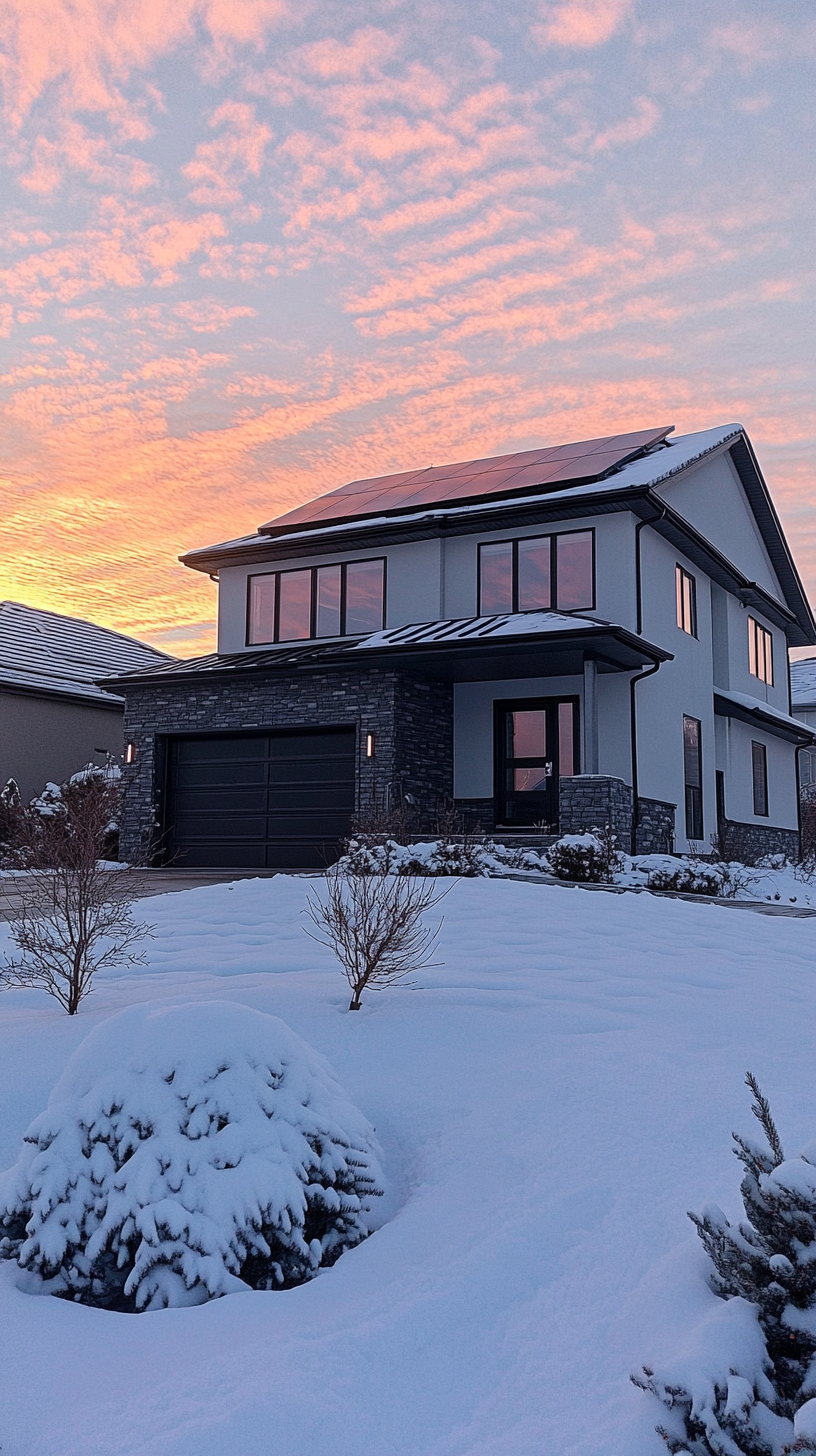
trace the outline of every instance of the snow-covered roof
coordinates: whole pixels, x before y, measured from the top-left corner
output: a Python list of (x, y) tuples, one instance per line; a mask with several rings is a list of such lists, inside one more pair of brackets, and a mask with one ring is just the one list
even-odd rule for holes
[(479, 641), (492, 638), (543, 635), (573, 631), (585, 631), (593, 627), (609, 628), (611, 624), (598, 618), (572, 616), (552, 611), (538, 611), (411, 624), (400, 628), (382, 630), (354, 644), (352, 651), (456, 641)]
[[(600, 480), (557, 488), (543, 486), (540, 493), (527, 487), (520, 498), (529, 503), (542, 499), (554, 503), (572, 499), (580, 500), (598, 492), (613, 488), (617, 491), (658, 485), (743, 433), (740, 424), (729, 424), (717, 428), (666, 440), (641, 458), (624, 465)], [(470, 514), (506, 510), (517, 497), (504, 495), (499, 499), (481, 499), (466, 505), (440, 504), (343, 519), (336, 523), (286, 532), (285, 537), (279, 539), (267, 529), (206, 548), (186, 553), (182, 560), (194, 566), (197, 558), (255, 547), (273, 548), (276, 540), (283, 539), (287, 547), (299, 542), (305, 543), (372, 527), (392, 525), (396, 515), (410, 515), (412, 522), (465, 518)]]
[(816, 741), (816, 735), (802, 721), (783, 712), (764, 701), (738, 691), (721, 689), (718, 686), (715, 690), (715, 708), (719, 698), (726, 704), (732, 704), (761, 725), (765, 725), (773, 731), (774, 726), (782, 729), (786, 734), (810, 736), (811, 741)]
[(173, 660), (165, 654), (137, 640), (94, 623), (4, 600), (0, 605), (0, 686), (31, 692), (85, 699), (109, 706), (120, 705), (123, 699), (96, 686), (96, 679), (118, 673), (142, 669)]
[(816, 657), (790, 663), (791, 694), (792, 708), (806, 709), (816, 707)]

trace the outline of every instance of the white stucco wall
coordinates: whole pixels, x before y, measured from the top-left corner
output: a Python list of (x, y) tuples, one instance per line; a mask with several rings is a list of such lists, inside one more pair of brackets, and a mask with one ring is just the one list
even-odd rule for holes
[[(795, 771), (795, 747), (784, 740), (738, 720), (727, 718), (717, 720), (719, 746), (717, 767), (725, 770), (725, 797), (726, 817), (740, 822), (796, 829), (798, 825), (798, 812)], [(766, 746), (768, 783), (768, 816), (756, 816), (753, 811), (752, 742), (762, 743)]]
[(729, 452), (725, 451), (684, 474), (657, 487), (656, 492), (664, 497), (674, 510), (685, 517), (706, 539), (710, 541), (750, 580), (758, 583), (780, 600), (784, 598)]

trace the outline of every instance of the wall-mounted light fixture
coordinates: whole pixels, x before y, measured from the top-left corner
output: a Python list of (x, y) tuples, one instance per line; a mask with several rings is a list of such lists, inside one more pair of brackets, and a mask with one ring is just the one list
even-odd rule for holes
[(373, 732), (366, 735), (366, 757), (369, 759), (373, 758), (375, 754), (375, 740)]
[(128, 742), (125, 751), (125, 763), (128, 765), (132, 764), (135, 760), (136, 753), (135, 744), (132, 742)]

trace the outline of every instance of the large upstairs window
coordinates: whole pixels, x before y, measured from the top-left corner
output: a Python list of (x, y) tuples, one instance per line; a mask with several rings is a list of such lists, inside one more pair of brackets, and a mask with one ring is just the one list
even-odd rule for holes
[(479, 615), (554, 609), (565, 611), (594, 608), (594, 532), (589, 530), (481, 544), (479, 548)]
[(753, 618), (748, 616), (749, 672), (769, 686), (774, 684), (773, 667), (773, 643), (772, 634)]
[(385, 560), (373, 559), (282, 571), (249, 576), (247, 645), (260, 645), (348, 635), (362, 635), (380, 630), (384, 623)]

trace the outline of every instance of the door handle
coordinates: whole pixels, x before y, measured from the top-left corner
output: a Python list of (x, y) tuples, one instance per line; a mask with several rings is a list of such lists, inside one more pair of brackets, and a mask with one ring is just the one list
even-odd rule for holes
[(545, 777), (551, 777), (553, 774), (553, 766), (552, 761), (546, 761), (544, 767), (544, 771)]

